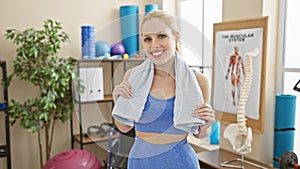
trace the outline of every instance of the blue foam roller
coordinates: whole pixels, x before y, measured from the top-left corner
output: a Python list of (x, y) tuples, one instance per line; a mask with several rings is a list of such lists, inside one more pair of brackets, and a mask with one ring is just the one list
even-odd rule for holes
[[(4, 110), (6, 107), (5, 103), (0, 103), (0, 110)], [(0, 55), (0, 57), (1, 57), (1, 56)]]
[[(285, 130), (281, 131), (275, 131), (274, 136), (274, 157), (278, 158), (280, 159), (283, 154), (287, 151), (293, 151), (294, 145), (294, 131), (296, 130)], [(273, 163), (274, 166), (278, 168), (279, 166), (279, 162), (274, 160)]]
[(139, 42), (138, 29), (139, 25), (138, 18), (138, 6), (121, 6), (120, 9), (120, 16), (122, 35), (122, 42), (126, 49), (126, 51), (129, 56), (129, 57), (133, 58), (135, 54), (139, 51)]
[(277, 94), (276, 97), (275, 117), (275, 129), (282, 129), (289, 128), (293, 128), (295, 127), (295, 123), (296, 101), (296, 96), (294, 95)]
[(81, 35), (82, 45), (81, 43), (82, 49), (82, 57), (85, 58), (88, 56), (89, 57), (95, 57), (96, 54), (95, 49), (95, 43), (94, 38), (95, 34), (95, 30), (94, 26), (90, 26), (88, 25), (86, 26), (81, 26)]
[(158, 4), (146, 4), (145, 7), (145, 15), (146, 15), (150, 12), (154, 10), (158, 10)]

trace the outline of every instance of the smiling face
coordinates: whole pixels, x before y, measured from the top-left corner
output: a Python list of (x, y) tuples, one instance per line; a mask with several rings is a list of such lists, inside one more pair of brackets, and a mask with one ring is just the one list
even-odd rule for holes
[(171, 29), (160, 19), (155, 17), (150, 19), (146, 20), (142, 26), (142, 37), (143, 49), (144, 51), (147, 55), (155, 64), (160, 65), (166, 63), (174, 56), (176, 48), (176, 42), (178, 39), (178, 33), (173, 33)]

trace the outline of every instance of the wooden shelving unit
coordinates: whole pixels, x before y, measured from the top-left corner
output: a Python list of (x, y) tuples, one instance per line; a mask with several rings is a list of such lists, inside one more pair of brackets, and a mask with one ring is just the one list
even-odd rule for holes
[[(96, 134), (92, 134), (88, 136), (84, 136), (82, 140), (82, 143), (85, 144), (91, 144), (93, 143), (107, 141), (109, 139), (108, 136), (102, 137), (98, 137), (100, 136)], [(75, 141), (80, 142), (80, 134), (77, 134), (73, 136)], [(112, 138), (114, 139), (119, 137), (119, 133), (115, 133), (117, 134), (114, 134)]]
[[(80, 123), (85, 115), (89, 112), (83, 112), (83, 107), (92, 104), (111, 104), (111, 110), (113, 106), (112, 92), (115, 84), (119, 83), (125, 72), (129, 69), (143, 62), (146, 58), (130, 58), (128, 59), (113, 59), (91, 60), (77, 60), (77, 72), (80, 68), (89, 67), (103, 67), (104, 85), (104, 99), (100, 100), (81, 102), (79, 93), (78, 100), (74, 99), (78, 107), (77, 111), (78, 115), (79, 125), (79, 133), (74, 133), (73, 122), (71, 119), (71, 140), (72, 150), (74, 147), (74, 143), (76, 142), (80, 144), (80, 148), (83, 149), (83, 145), (90, 144), (97, 142), (108, 142), (108, 136), (102, 137), (96, 134), (94, 134), (87, 136), (82, 127)], [(115, 134), (112, 138), (118, 138), (120, 134)], [(112, 111), (108, 109), (109, 113)], [(109, 118), (112, 119), (112, 117)]]
[[(82, 102), (79, 104), (87, 104), (97, 102), (97, 103), (108, 102), (112, 102), (113, 100), (112, 95), (104, 95), (104, 99), (102, 100), (90, 101)], [(80, 103), (79, 102), (75, 100), (75, 103)]]
[[(5, 113), (4, 117), (5, 125), (5, 145), (0, 145), (0, 158), (6, 158), (7, 164), (7, 169), (11, 169), (11, 162), (10, 143), (10, 125), (9, 120), (8, 101), (8, 91), (7, 87), (8, 85), (7, 76), (6, 61), (0, 60), (0, 64), (2, 71), (2, 81), (4, 85), (2, 86), (3, 88), (3, 92), (1, 92), (3, 96), (4, 100), (4, 106), (0, 108), (0, 113), (4, 112)], [(3, 134), (2, 131), (0, 133)], [(2, 123), (1, 121), (0, 123)], [(2, 135), (1, 137), (3, 137)]]

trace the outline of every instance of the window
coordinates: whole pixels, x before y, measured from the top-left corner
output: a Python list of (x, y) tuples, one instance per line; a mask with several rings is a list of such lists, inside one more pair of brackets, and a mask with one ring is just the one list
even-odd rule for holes
[(222, 0), (207, 1), (203, 0), (177, 0), (178, 7), (178, 11), (180, 35), (181, 43), (180, 47), (181, 53), (185, 61), (191, 66), (200, 67), (202, 72), (203, 71), (211, 81), (212, 69), (211, 71), (212, 63), (212, 57), (213, 35), (213, 23), (222, 22)]
[[(200, 71), (204, 73), (209, 80), (210, 86), (211, 86), (212, 75), (213, 37), (213, 23), (217, 23), (222, 22), (222, 4), (223, 0), (215, 0), (211, 1), (203, 0), (177, 0), (177, 12), (179, 20), (178, 20), (180, 32), (180, 40), (181, 38), (180, 47), (181, 55), (188, 65), (196, 69), (200, 68)], [(203, 143), (209, 140), (205, 137), (201, 142)], [(213, 135), (220, 134), (216, 131), (213, 131)]]
[(300, 5), (300, 1), (291, 1), (283, 0), (279, 6), (281, 7), (279, 14), (280, 18), (279, 23), (285, 23), (283, 24), (279, 24), (279, 37), (283, 37), (279, 41), (278, 63), (277, 66), (279, 71), (277, 75), (277, 92), (280, 93), (296, 95), (297, 99), (296, 100), (296, 108), (295, 127), (296, 129), (294, 139), (294, 151), (296, 154), (300, 154), (300, 131), (299, 133), (300, 127), (300, 92), (293, 90), (293, 88), (300, 78), (300, 60), (298, 46), (299, 42), (296, 41), (300, 38), (299, 30), (300, 28), (300, 23), (298, 17), (300, 13), (299, 9)]

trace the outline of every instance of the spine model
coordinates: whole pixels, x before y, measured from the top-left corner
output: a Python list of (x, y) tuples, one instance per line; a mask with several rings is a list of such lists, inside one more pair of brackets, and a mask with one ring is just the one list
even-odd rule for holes
[(224, 138), (228, 139), (232, 146), (234, 150), (235, 150), (240, 153), (245, 154), (249, 153), (251, 152), (252, 130), (249, 126), (247, 129), (246, 122), (247, 120), (245, 116), (246, 114), (246, 107), (249, 94), (252, 82), (253, 71), (252, 68), (252, 59), (253, 57), (258, 55), (259, 51), (258, 48), (257, 48), (252, 51), (248, 53), (246, 53), (245, 64), (245, 74), (244, 81), (241, 93), (240, 94), (238, 105), (237, 114), (237, 123), (233, 123), (227, 126), (225, 130), (224, 131)]
[(253, 73), (252, 68), (252, 57), (248, 55), (247, 55), (245, 59), (245, 76), (243, 85), (238, 104), (237, 117), (237, 122), (239, 129), (239, 133), (242, 134), (246, 132), (247, 130), (246, 124), (246, 120), (247, 120), (245, 116), (247, 100), (249, 95), (250, 90), (252, 81), (252, 77)]

